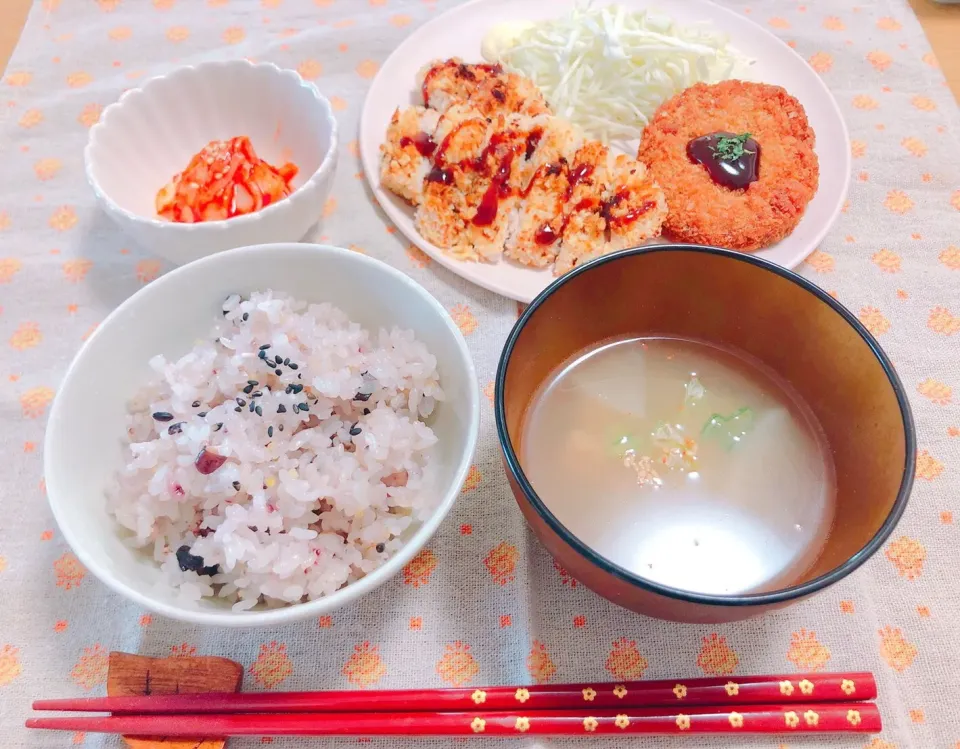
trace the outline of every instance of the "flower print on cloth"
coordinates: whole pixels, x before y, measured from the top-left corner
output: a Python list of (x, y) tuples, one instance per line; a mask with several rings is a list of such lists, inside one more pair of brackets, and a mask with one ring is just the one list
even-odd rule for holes
[(635, 641), (623, 637), (614, 642), (607, 658), (605, 665), (606, 670), (616, 678), (626, 680), (637, 680), (641, 679), (648, 666), (648, 661), (641, 654)]
[[(630, 709), (634, 680), (668, 679), (666, 694), (676, 706), (666, 729), (675, 734), (697, 734), (690, 678), (714, 678), (728, 733), (753, 731), (752, 714), (735, 704), (746, 696), (742, 676), (753, 673), (781, 674), (786, 704), (775, 716), (782, 734), (821, 730), (828, 722), (812, 674), (869, 668), (910, 694), (885, 717), (884, 733), (850, 740), (850, 749), (953, 749), (960, 736), (960, 691), (942, 688), (936, 670), (960, 643), (960, 605), (947, 590), (960, 537), (960, 240), (960, 145), (956, 140), (957, 106), (944, 78), (948, 55), (938, 62), (906, 0), (820, 4), (807, 0), (725, 3), (729, 11), (757, 23), (789, 44), (836, 100), (849, 131), (849, 151), (826, 128), (815, 127), (823, 185), (840, 159), (850, 159), (853, 180), (835, 223), (793, 270), (842, 303), (881, 342), (910, 398), (919, 434), (913, 497), (901, 523), (862, 570), (825, 592), (757, 621), (677, 627), (637, 618), (589, 591), (582, 568), (556, 562), (530, 534), (511, 497), (497, 444), (494, 381), (503, 343), (525, 306), (469, 284), (424, 253), (381, 213), (367, 188), (360, 154), (369, 146), (357, 129), (367, 92), (395, 48), (420, 27), (462, 3), (452, 0), (36, 0), (20, 43), (0, 77), (0, 142), (5, 180), (0, 181), (0, 441), (6, 461), (0, 512), (17, 523), (0, 531), (0, 592), (6, 603), (0, 626), (0, 702), (43, 693), (52, 678), (77, 696), (103, 693), (110, 651), (129, 650), (179, 659), (218, 654), (242, 663), (248, 691), (457, 687), (465, 691), (462, 736), (509, 735), (536, 746), (538, 685), (581, 681), (576, 729), (586, 743), (611, 744), (640, 728)], [(336, 612), (318, 612), (299, 624), (268, 629), (203, 631), (127, 603), (93, 578), (50, 519), (43, 480), (44, 428), (70, 360), (118, 305), (142, 288), (159, 287), (174, 266), (112, 224), (85, 183), (82, 148), (107, 107), (151, 78), (204, 58), (271, 62), (321, 89), (340, 125), (339, 163), (329, 192), (316, 207), (318, 226), (307, 240), (362, 252), (409, 275), (434, 297), (469, 343), (480, 391), (480, 437), (461, 493), (429, 543), (397, 565), (397, 575)], [(675, 440), (637, 452), (630, 479), (665, 480), (716, 445), (696, 433), (694, 446)], [(773, 749), (835, 749), (833, 736), (783, 736), (738, 742)], [(290, 123), (268, 122), (257, 148), (277, 157), (289, 148)], [(486, 714), (492, 699), (486, 684), (506, 684), (511, 716), (494, 720)], [(838, 676), (829, 689), (852, 702), (864, 696), (857, 679)], [(853, 704), (838, 714), (846, 728), (863, 728), (867, 716)], [(806, 213), (801, 229), (817, 236), (829, 209)], [(99, 739), (90, 734), (64, 735), (61, 745), (89, 746)], [(411, 103), (417, 87), (413, 75), (395, 103)], [(769, 62), (758, 58), (750, 77), (768, 78)], [(696, 388), (678, 383), (678, 399), (696, 398)], [(466, 62), (480, 61), (478, 49), (457, 50)], [(1, 746), (25, 743), (15, 727)], [(847, 709), (860, 712), (858, 727), (847, 721)]]
[(384, 677), (387, 673), (387, 669), (379, 653), (379, 648), (366, 641), (354, 647), (341, 672), (352, 685), (362, 688), (370, 687)]
[(703, 638), (701, 648), (697, 657), (697, 666), (708, 676), (723, 676), (733, 673), (738, 664), (739, 659), (735, 651), (728, 645), (725, 637), (714, 633), (708, 637)]
[(250, 668), (255, 681), (266, 688), (273, 688), (279, 685), (293, 673), (293, 664), (291, 659), (288, 655), (286, 645), (273, 641), (260, 646), (260, 651), (257, 658)]
[(456, 687), (462, 686), (472, 681), (480, 672), (479, 665), (471, 652), (470, 646), (458, 641), (446, 646), (442, 657), (436, 665), (436, 672), (444, 682)]
[(787, 657), (800, 671), (816, 671), (823, 670), (827, 662), (831, 657), (830, 649), (818, 640), (815, 632), (802, 629), (793, 633), (791, 637), (791, 642), (787, 652)]

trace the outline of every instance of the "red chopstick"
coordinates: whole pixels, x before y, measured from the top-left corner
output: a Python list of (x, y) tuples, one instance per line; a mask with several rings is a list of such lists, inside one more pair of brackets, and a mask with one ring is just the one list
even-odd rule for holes
[(39, 700), (32, 705), (35, 710), (106, 712), (117, 714), (199, 713), (342, 712), (438, 712), (457, 710), (517, 710), (532, 711), (590, 708), (595, 710), (652, 707), (707, 705), (729, 706), (778, 703), (854, 701), (875, 699), (878, 691), (871, 673), (848, 673), (756, 676), (628, 682), (529, 686), (505, 686), (452, 689), (262, 693), (217, 693)]
[(47, 718), (27, 720), (26, 727), (91, 732), (198, 738), (250, 735), (281, 736), (514, 736), (526, 734), (562, 736), (619, 735), (845, 733), (878, 733), (881, 729), (881, 719), (875, 703), (852, 702), (773, 705), (744, 705), (733, 711), (728, 707), (657, 708), (610, 710), (592, 710), (585, 707), (575, 710), (481, 712), (357, 713), (314, 713), (221, 715), (201, 714)]

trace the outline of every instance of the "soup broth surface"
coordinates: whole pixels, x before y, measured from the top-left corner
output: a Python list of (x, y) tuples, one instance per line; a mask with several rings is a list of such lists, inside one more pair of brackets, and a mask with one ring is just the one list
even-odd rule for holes
[(564, 526), (601, 556), (638, 575), (664, 585), (705, 594), (738, 594), (775, 589), (795, 583), (816, 561), (830, 531), (834, 514), (835, 488), (830, 453), (814, 416), (787, 384), (758, 362), (698, 341), (663, 338), (614, 340), (579, 354), (560, 367), (536, 395), (524, 423), (520, 452), (523, 469), (539, 497)]

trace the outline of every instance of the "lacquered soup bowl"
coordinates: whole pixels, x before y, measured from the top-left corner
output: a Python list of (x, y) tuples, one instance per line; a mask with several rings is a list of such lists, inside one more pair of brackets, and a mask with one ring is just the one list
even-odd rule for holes
[[(892, 364), (873, 337), (850, 311), (820, 288), (789, 270), (749, 255), (708, 247), (665, 245), (629, 250), (599, 258), (559, 278), (533, 301), (515, 325), (503, 351), (497, 374), (495, 397), (496, 420), (506, 471), (516, 500), (531, 528), (555, 559), (584, 585), (626, 609), (658, 618), (692, 622), (723, 622), (746, 618), (796, 602), (845, 578), (871, 557), (890, 535), (904, 510), (912, 486), (916, 453), (914, 426), (906, 395)], [(578, 352), (611, 338), (656, 335), (697, 339), (753, 356), (789, 383), (810, 408), (823, 428), (836, 471), (836, 515), (822, 554), (810, 569), (781, 589), (738, 595), (708, 595), (662, 585), (618, 566), (580, 540), (556, 518), (525, 476), (520, 443), (525, 416), (540, 385), (564, 362)], [(583, 496), (584, 512), (589, 512), (591, 497)]]

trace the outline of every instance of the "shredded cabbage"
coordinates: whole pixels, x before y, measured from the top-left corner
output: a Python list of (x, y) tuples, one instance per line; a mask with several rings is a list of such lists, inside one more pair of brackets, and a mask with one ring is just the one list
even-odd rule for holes
[(596, 9), (591, 2), (575, 8), (565, 17), (539, 22), (514, 21), (494, 26), (483, 40), (483, 58), (529, 77), (538, 85), (556, 114), (582, 128), (589, 136), (606, 141), (637, 139), (660, 103), (697, 82), (715, 82), (740, 75), (751, 62), (728, 44), (728, 36), (704, 25), (680, 27), (668, 16), (646, 11), (629, 11), (618, 4)]

